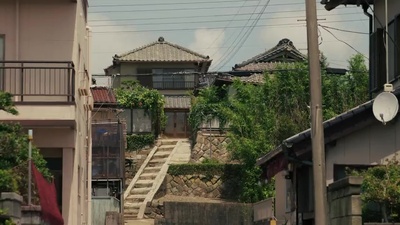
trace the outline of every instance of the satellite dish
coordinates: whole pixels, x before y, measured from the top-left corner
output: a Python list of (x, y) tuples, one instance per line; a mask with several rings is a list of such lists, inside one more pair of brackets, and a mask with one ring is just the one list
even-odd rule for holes
[(373, 103), (373, 113), (376, 119), (384, 124), (385, 124), (390, 121), (396, 116), (398, 111), (399, 105), (397, 98), (395, 95), (389, 92), (381, 92), (375, 99)]

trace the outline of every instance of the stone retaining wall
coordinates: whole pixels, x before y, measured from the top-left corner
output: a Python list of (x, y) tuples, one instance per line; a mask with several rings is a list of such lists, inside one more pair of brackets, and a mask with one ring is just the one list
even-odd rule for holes
[[(210, 159), (216, 160), (222, 163), (230, 162), (231, 160), (230, 154), (227, 149), (227, 146), (230, 142), (229, 138), (227, 138), (225, 134), (215, 133), (211, 133), (203, 131), (198, 131), (196, 139), (196, 143), (192, 151), (191, 158), (191, 162), (201, 162), (206, 159)], [(209, 151), (211, 147), (211, 152)]]
[(168, 174), (164, 182), (164, 193), (168, 195), (182, 196), (195, 197), (214, 198), (229, 199), (236, 199), (238, 195), (238, 188), (235, 188), (236, 182), (232, 180), (224, 180), (218, 175), (214, 175), (208, 177), (204, 175), (183, 175), (173, 176)]

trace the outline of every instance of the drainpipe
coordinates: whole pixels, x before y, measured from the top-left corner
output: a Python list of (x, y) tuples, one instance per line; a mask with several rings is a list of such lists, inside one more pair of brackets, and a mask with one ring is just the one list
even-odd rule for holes
[(20, 1), (18, 0), (16, 0), (15, 5), (16, 9), (15, 14), (16, 15), (15, 17), (16, 25), (15, 30), (15, 38), (16, 42), (15, 46), (15, 60), (19, 60), (19, 29), (20, 25), (19, 18), (19, 11)]
[[(87, 160), (87, 169), (88, 173), (87, 178), (87, 189), (88, 194), (87, 199), (88, 206), (87, 211), (87, 224), (90, 225), (92, 224), (92, 150), (91, 127), (91, 112), (87, 111), (86, 123), (87, 129), (87, 153), (88, 151)], [(86, 56), (87, 60), (87, 63), (89, 71), (88, 76), (89, 81), (89, 85), (91, 81), (90, 68), (90, 60), (89, 56), (90, 54), (90, 50), (91, 32), (90, 27), (86, 27), (86, 32), (87, 38), (86, 42), (87, 46), (87, 52)], [(89, 104), (89, 99), (90, 95), (86, 98), (87, 104)], [(89, 91), (90, 93), (90, 88)]]
[(371, 70), (372, 66), (372, 55), (371, 50), (373, 46), (372, 45), (371, 37), (373, 33), (373, 15), (368, 12), (369, 4), (363, 4), (362, 7), (365, 15), (368, 16), (369, 20), (369, 37), (370, 35), (369, 42), (370, 49), (369, 54), (369, 92), (369, 99), (372, 99), (372, 91), (371, 93), (372, 87), (372, 76), (374, 71)]

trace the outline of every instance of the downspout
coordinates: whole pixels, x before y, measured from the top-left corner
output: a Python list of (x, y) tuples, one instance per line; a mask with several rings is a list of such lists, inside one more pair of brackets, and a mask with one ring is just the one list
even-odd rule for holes
[(20, 25), (19, 16), (20, 1), (18, 0), (16, 0), (15, 4), (16, 10), (15, 14), (16, 16), (15, 20), (16, 22), (15, 38), (16, 42), (15, 53), (15, 60), (19, 60), (19, 29)]
[(372, 76), (374, 71), (370, 70), (372, 69), (372, 53), (371, 51), (373, 47), (372, 44), (373, 44), (371, 38), (371, 37), (373, 33), (373, 15), (368, 12), (369, 4), (363, 4), (362, 7), (365, 15), (368, 16), (369, 20), (369, 59), (369, 98), (371, 101), (372, 97)]
[[(87, 164), (88, 168), (87, 169), (88, 173), (87, 178), (87, 189), (88, 194), (87, 199), (88, 204), (87, 213), (87, 224), (90, 225), (92, 224), (92, 140), (91, 135), (92, 137), (91, 128), (91, 111), (87, 110), (87, 122), (86, 120), (87, 127), (87, 143), (88, 149)], [(89, 85), (91, 81), (90, 66), (90, 56), (89, 58), (90, 52), (91, 32), (90, 27), (86, 27), (87, 43), (86, 41), (87, 47), (87, 53), (86, 55), (88, 68), (89, 70), (88, 77), (89, 81), (88, 79)], [(90, 93), (87, 98), (87, 104), (90, 104), (89, 99), (91, 97)], [(90, 92), (90, 84), (89, 86), (89, 94)]]

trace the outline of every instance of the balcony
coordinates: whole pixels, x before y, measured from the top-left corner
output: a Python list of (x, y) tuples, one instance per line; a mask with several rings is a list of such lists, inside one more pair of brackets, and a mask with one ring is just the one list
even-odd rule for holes
[(6, 92), (13, 94), (13, 101), (18, 105), (22, 104), (29, 105), (35, 104), (40, 105), (56, 104), (57, 105), (74, 103), (75, 73), (73, 62), (49, 61), (0, 61), (0, 90)]
[(193, 89), (195, 86), (195, 82), (193, 81), (153, 81), (153, 88), (156, 89), (172, 90), (189, 89)]

